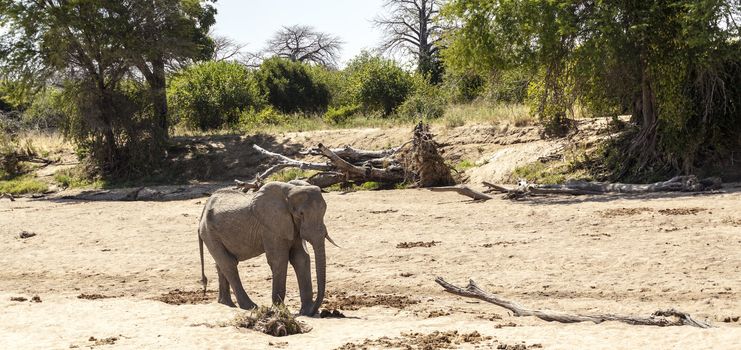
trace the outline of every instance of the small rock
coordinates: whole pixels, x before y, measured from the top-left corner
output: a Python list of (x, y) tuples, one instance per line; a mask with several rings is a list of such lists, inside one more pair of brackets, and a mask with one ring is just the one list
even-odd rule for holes
[(11, 297), (10, 299), (11, 301), (20, 302), (24, 302), (28, 300), (27, 298), (23, 297)]
[(42, 302), (41, 298), (37, 295), (35, 295), (31, 298), (31, 302), (40, 303)]

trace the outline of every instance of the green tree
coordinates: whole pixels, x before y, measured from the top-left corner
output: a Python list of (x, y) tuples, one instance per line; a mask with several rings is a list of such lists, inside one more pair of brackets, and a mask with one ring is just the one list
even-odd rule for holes
[(173, 119), (182, 123), (191, 128), (206, 130), (236, 125), (242, 113), (251, 108), (256, 110), (261, 108), (264, 102), (258, 91), (257, 85), (250, 71), (239, 63), (223, 61), (211, 61), (193, 65), (178, 73), (170, 82), (168, 95)]
[[(160, 145), (149, 151), (161, 155), (162, 143), (167, 136), (165, 81), (164, 64), (170, 60), (193, 58), (207, 50), (209, 41), (204, 32), (213, 22), (215, 11), (209, 3), (196, 0), (131, 0), (125, 1), (87, 0), (26, 0), (22, 1), (0, 0), (0, 24), (7, 33), (0, 41), (0, 53), (4, 58), (0, 63), (0, 70), (6, 78), (41, 85), (54, 79), (77, 93), (67, 100), (79, 104), (70, 109), (78, 113), (79, 128), (69, 129), (81, 131), (75, 138), (79, 145), (89, 149), (91, 156), (105, 164), (106, 170), (113, 170), (128, 161), (126, 146), (142, 138), (151, 139), (150, 145)], [(142, 107), (139, 93), (135, 98), (122, 85), (126, 78), (137, 79), (136, 69), (146, 79), (150, 88), (144, 90), (149, 96), (149, 112), (155, 116), (143, 123), (141, 111), (132, 111), (131, 107)], [(123, 116), (140, 119), (128, 121), (140, 129), (125, 131)]]
[(413, 90), (414, 83), (411, 75), (400, 68), (395, 62), (364, 52), (350, 62), (344, 71), (348, 74), (355, 101), (367, 112), (381, 111), (385, 117), (394, 112), (398, 106), (402, 104)]
[[(462, 24), (450, 34), (444, 56), (450, 67), (459, 71), (470, 70), (484, 73), (522, 67), (538, 73), (528, 92), (535, 112), (552, 125), (563, 125), (577, 103), (596, 114), (631, 113), (638, 129), (626, 154), (633, 160), (634, 170), (646, 171), (658, 160), (676, 170), (690, 171), (698, 154), (705, 150), (729, 148), (729, 141), (737, 143), (738, 128), (738, 67), (741, 57), (739, 49), (739, 22), (741, 7), (736, 0), (609, 1), (523, 0), (509, 1), (453, 0), (443, 9), (449, 21)], [(718, 128), (722, 125), (737, 125), (728, 129)]]
[(279, 111), (286, 114), (301, 112), (306, 113), (323, 113), (327, 108), (330, 98), (329, 89), (325, 84), (315, 79), (310, 73), (305, 64), (275, 57), (264, 61), (256, 72), (255, 77), (262, 94), (266, 97), (268, 102)]

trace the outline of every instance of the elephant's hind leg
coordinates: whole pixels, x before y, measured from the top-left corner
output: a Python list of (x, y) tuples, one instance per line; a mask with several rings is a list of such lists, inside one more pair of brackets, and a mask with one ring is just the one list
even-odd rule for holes
[[(238, 262), (236, 258), (226, 250), (226, 248), (218, 241), (215, 245), (207, 244), (209, 251), (214, 258), (218, 267), (220, 282), (222, 276), (224, 277), (235, 293), (239, 307), (247, 310), (256, 308), (257, 306), (248, 296), (242, 285), (237, 266)], [(222, 291), (220, 287), (220, 300)], [(225, 293), (228, 293), (228, 288)]]
[(292, 248), (290, 254), (290, 262), (296, 274), (300, 294), (301, 304), (301, 308), (299, 314), (304, 315), (308, 315), (311, 311), (313, 307), (313, 294), (311, 277), (310, 256), (303, 249), (300, 243)]
[(226, 277), (221, 271), (217, 264), (217, 271), (219, 279), (219, 291), (218, 302), (225, 305), (232, 307), (237, 307), (232, 300), (231, 295), (230, 286), (228, 281)]

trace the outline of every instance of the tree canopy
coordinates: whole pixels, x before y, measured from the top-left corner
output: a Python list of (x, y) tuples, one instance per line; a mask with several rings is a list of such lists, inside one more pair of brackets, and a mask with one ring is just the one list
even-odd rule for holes
[[(632, 114), (639, 127), (628, 153), (637, 161), (634, 170), (644, 170), (660, 159), (672, 169), (689, 170), (704, 149), (729, 147), (728, 141), (738, 142), (731, 137), (724, 142), (722, 135), (737, 135), (739, 122), (739, 65), (741, 61), (738, 26), (741, 8), (737, 0), (608, 1), (522, 0), (515, 1), (453, 0), (443, 9), (449, 22), (460, 24), (448, 35), (445, 61), (452, 69), (471, 70), (490, 74), (518, 67), (530, 67), (536, 76), (528, 91), (536, 113), (547, 122), (563, 125), (576, 107), (585, 107), (588, 113), (600, 115)], [(733, 131), (723, 127), (732, 125)]]

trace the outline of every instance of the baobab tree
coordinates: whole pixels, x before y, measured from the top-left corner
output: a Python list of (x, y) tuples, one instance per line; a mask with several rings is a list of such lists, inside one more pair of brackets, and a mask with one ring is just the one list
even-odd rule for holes
[(380, 50), (384, 52), (390, 52), (402, 50), (416, 57), (418, 71), (427, 76), (433, 82), (440, 82), (442, 71), (439, 56), (439, 42), (443, 28), (436, 22), (438, 17), (442, 0), (386, 0), (384, 4), (387, 14), (377, 17), (374, 21), (375, 25), (384, 31), (385, 36), (380, 46)]
[(328, 67), (335, 67), (340, 54), (343, 42), (339, 37), (326, 33), (315, 30), (312, 26), (294, 25), (292, 26), (285, 26), (280, 30), (268, 41), (267, 45), (266, 52), (273, 55), (299, 62), (319, 64)]

